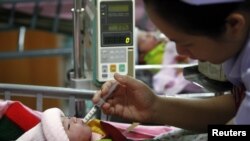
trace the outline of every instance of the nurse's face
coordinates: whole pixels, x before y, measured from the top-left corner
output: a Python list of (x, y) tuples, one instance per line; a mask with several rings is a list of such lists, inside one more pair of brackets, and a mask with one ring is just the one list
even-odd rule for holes
[(186, 34), (180, 30), (176, 30), (176, 28), (172, 26), (156, 14), (149, 6), (147, 9), (149, 15), (151, 19), (154, 23), (168, 38), (176, 43), (176, 47), (177, 51), (180, 55), (184, 55), (188, 56), (193, 59), (197, 59), (201, 61), (208, 61), (212, 63), (218, 64), (223, 62), (229, 58), (235, 55), (240, 49), (239, 43), (233, 39), (226, 37), (228, 36), (222, 37), (223, 38), (216, 40), (212, 40), (214, 39), (204, 36), (198, 36), (187, 34)]

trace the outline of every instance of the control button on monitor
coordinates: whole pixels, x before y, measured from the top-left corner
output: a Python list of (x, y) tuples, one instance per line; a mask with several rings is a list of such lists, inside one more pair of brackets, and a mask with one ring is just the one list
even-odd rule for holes
[(103, 73), (107, 73), (108, 71), (108, 66), (107, 65), (103, 65), (102, 67), (102, 71)]
[(102, 74), (102, 78), (108, 78), (108, 74)]
[(125, 64), (120, 64), (119, 67), (119, 72), (125, 72)]
[(116, 65), (115, 64), (111, 64), (110, 67), (110, 72), (116, 72)]

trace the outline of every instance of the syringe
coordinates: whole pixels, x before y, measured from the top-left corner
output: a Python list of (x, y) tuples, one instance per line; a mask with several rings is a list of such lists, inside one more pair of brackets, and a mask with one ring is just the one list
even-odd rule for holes
[(84, 123), (86, 123), (94, 116), (98, 109), (99, 108), (101, 107), (113, 92), (117, 86), (118, 85), (117, 81), (115, 84), (114, 82), (108, 92), (108, 94), (104, 96), (104, 97), (100, 99), (98, 103), (94, 105), (91, 109), (82, 120), (83, 120)]

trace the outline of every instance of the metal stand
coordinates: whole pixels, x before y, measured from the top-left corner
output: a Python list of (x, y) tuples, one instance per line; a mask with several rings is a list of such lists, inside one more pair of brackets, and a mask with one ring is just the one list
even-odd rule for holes
[[(69, 76), (74, 78), (70, 78), (70, 87), (80, 89), (85, 89), (94, 90), (98, 89), (92, 83), (92, 75), (93, 74), (84, 72), (84, 65), (85, 61), (83, 55), (84, 51), (83, 42), (83, 38), (81, 32), (84, 29), (80, 28), (83, 27), (84, 13), (84, 8), (82, 8), (82, 0), (74, 0), (74, 8), (72, 9), (74, 29), (73, 28), (74, 46), (73, 52), (74, 60), (74, 65), (73, 74)], [(82, 99), (77, 99), (76, 102), (76, 111), (75, 115), (78, 117), (83, 117), (86, 113), (86, 100)]]

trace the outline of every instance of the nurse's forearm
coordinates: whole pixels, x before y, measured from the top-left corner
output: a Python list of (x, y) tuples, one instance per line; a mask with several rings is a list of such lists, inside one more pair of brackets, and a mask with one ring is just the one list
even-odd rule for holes
[(185, 99), (169, 97), (165, 98), (166, 97), (160, 97), (157, 102), (157, 103), (154, 104), (155, 112), (152, 117), (153, 121), (157, 123), (170, 125), (182, 128), (199, 131), (206, 131), (208, 123), (209, 124), (224, 124), (232, 118), (235, 114), (235, 109), (234, 100), (232, 95), (222, 95), (224, 96), (220, 96), (206, 99)]

